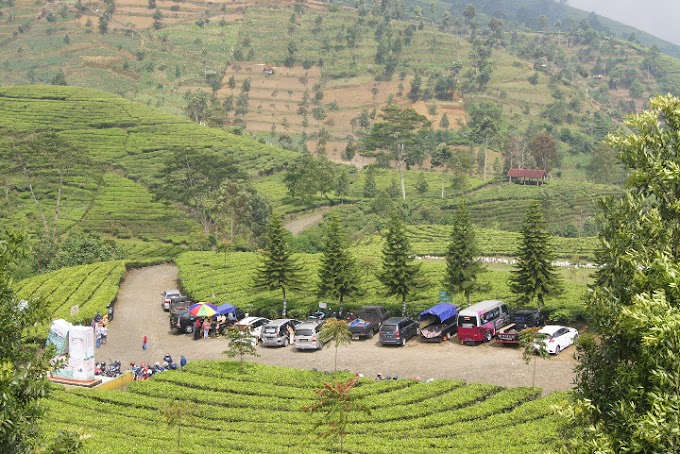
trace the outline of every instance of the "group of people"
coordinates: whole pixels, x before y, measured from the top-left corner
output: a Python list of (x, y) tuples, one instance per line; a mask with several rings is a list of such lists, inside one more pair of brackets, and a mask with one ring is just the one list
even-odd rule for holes
[[(109, 313), (103, 315), (98, 311), (93, 320), (92, 324), (94, 331), (95, 340), (95, 344), (96, 348), (100, 348), (101, 344), (106, 344), (108, 341), (108, 326), (110, 319)], [(112, 316), (112, 311), (110, 311), (110, 312)]]
[(185, 366), (188, 362), (185, 356), (181, 355), (179, 363), (174, 363), (172, 356), (168, 353), (163, 358), (163, 362), (157, 362), (152, 365), (143, 362), (138, 365), (133, 362), (130, 363), (130, 368), (133, 373), (134, 380), (145, 380), (158, 373), (168, 370), (176, 370)]
[(194, 325), (194, 340), (205, 339), (212, 337), (221, 337), (228, 325), (232, 324), (237, 320), (230, 312), (227, 316), (222, 314), (211, 318), (206, 317), (202, 318), (197, 318)]

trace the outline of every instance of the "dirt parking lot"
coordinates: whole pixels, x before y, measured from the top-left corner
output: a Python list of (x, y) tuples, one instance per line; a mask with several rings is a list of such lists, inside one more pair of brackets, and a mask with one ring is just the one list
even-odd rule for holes
[[(533, 367), (525, 364), (519, 350), (492, 343), (475, 346), (463, 346), (455, 339), (441, 343), (422, 343), (413, 337), (405, 347), (381, 347), (376, 339), (354, 341), (349, 345), (338, 348), (338, 367), (372, 377), (379, 373), (385, 376), (461, 379), (471, 382), (482, 382), (510, 387), (531, 385)], [(108, 342), (95, 352), (96, 361), (121, 360), (125, 365), (132, 361), (156, 363), (168, 352), (178, 361), (181, 354), (190, 361), (200, 359), (226, 360), (227, 339), (221, 338), (194, 341), (192, 335), (170, 333), (168, 313), (162, 310), (161, 295), (164, 290), (178, 287), (176, 266), (161, 265), (130, 271), (121, 286), (115, 306), (114, 318), (109, 327)], [(258, 348), (259, 357), (248, 360), (274, 365), (305, 369), (334, 370), (334, 352), (332, 347), (319, 351), (299, 352), (292, 348)], [(546, 392), (570, 389), (573, 385), (574, 351), (572, 346), (560, 355), (546, 360), (537, 359), (536, 384)], [(148, 350), (142, 350), (143, 335), (148, 336)]]

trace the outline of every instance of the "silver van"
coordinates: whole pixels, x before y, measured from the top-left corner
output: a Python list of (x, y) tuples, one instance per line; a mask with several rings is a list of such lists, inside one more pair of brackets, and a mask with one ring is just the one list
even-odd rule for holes
[(320, 331), (323, 324), (323, 320), (308, 320), (298, 324), (295, 328), (295, 336), (294, 345), (297, 350), (307, 350), (311, 349), (316, 350), (320, 350), (323, 348), (323, 344), (319, 338)]
[(276, 319), (264, 325), (262, 329), (261, 337), (263, 346), (289, 346), (291, 341), (290, 331), (294, 330), (299, 321), (292, 319)]

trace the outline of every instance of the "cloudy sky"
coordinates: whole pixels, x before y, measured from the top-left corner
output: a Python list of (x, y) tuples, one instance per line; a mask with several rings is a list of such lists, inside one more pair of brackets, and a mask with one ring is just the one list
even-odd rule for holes
[(680, 0), (567, 0), (569, 5), (589, 12), (593, 11), (600, 15), (608, 17), (645, 31), (655, 36), (680, 45)]

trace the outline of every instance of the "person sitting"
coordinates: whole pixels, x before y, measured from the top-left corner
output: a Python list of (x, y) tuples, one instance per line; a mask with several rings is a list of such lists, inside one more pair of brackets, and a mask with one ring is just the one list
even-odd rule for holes
[(168, 353), (167, 352), (163, 359), (163, 361), (167, 363), (169, 365), (170, 363), (171, 365), (173, 361), (171, 355)]

